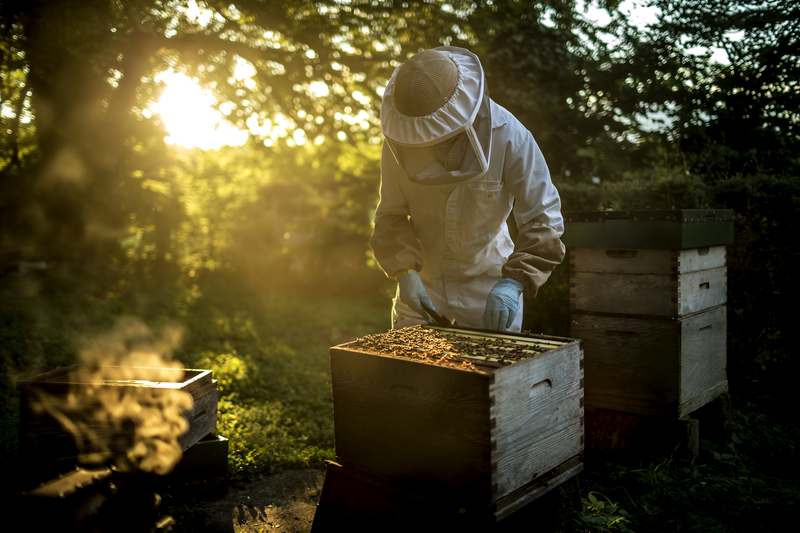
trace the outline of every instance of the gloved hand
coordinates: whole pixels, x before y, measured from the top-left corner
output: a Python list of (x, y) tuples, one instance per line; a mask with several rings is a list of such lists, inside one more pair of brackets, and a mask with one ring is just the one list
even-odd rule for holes
[(483, 319), (485, 329), (496, 331), (504, 331), (511, 326), (517, 314), (519, 303), (519, 298), (523, 291), (524, 287), (520, 282), (510, 278), (504, 278), (497, 282), (491, 291), (488, 297)]
[(423, 304), (433, 310), (435, 309), (423, 285), (419, 275), (415, 270), (399, 277), (398, 279), (400, 290), (400, 300), (426, 320), (430, 321), (430, 317), (424, 309)]

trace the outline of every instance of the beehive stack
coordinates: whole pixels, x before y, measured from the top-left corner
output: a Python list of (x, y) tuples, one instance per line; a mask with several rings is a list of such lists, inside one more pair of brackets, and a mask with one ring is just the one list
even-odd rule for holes
[(571, 335), (584, 341), (586, 356), (586, 407), (646, 415), (683, 417), (726, 392), (726, 244), (733, 241), (733, 213), (729, 210), (674, 210), (667, 211), (572, 213), (566, 215), (565, 243), (569, 249), (570, 273)]
[(517, 334), (494, 334), (486, 331), (436, 327), (428, 325), (390, 331), (331, 348), (331, 364), (337, 462), (346, 468), (353, 468), (389, 479), (415, 492), (437, 494), (462, 510), (489, 509), (499, 520), (582, 470), (583, 430), (583, 366), (580, 342), (571, 339)]

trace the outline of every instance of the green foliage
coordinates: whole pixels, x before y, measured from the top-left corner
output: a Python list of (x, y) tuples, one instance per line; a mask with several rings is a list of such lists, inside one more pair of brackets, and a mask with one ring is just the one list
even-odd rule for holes
[(640, 166), (643, 150), (639, 143), (645, 135), (634, 116), (647, 112), (636, 87), (624, 81), (632, 65), (607, 42), (614, 28), (604, 29), (586, 19), (577, 1), (539, 1), (523, 0), (512, 2), (490, 2), (479, 4), (468, 20), (469, 28), (477, 41), (474, 47), (486, 69), (489, 92), (494, 100), (511, 111), (533, 134), (546, 157), (552, 174), (571, 181), (587, 181), (594, 177), (613, 179), (623, 170)]
[(365, 278), (377, 281), (378, 273), (368, 245), (372, 216), (377, 202), (380, 146), (372, 144), (354, 145), (335, 143), (318, 147), (308, 146), (287, 149), (277, 148), (262, 151), (266, 160), (264, 167), (269, 179), (257, 192), (257, 198), (237, 212), (237, 224), (231, 227), (227, 247), (222, 250), (225, 263), (256, 283), (265, 279), (302, 280), (303, 284), (314, 283), (315, 279), (330, 285), (329, 280), (336, 279), (338, 285), (355, 290)]
[(612, 181), (600, 181), (596, 183), (575, 183), (565, 182), (558, 185), (565, 212), (590, 211), (680, 209), (696, 209), (709, 207), (711, 203), (707, 184), (699, 175), (687, 172), (681, 168), (663, 169), (655, 168), (651, 170), (626, 173), (620, 179)]
[[(625, 510), (620, 508), (619, 504), (613, 502), (601, 494), (593, 492), (589, 492), (587, 496), (587, 501), (583, 501), (583, 510), (578, 519), (576, 519), (582, 531), (601, 531), (605, 532), (614, 531), (633, 531), (626, 526), (629, 523), (628, 514)], [(603, 499), (597, 499), (598, 496)]]
[(756, 399), (745, 393), (740, 402), (734, 397), (732, 440), (727, 443), (703, 441), (699, 462), (695, 466), (668, 456), (637, 467), (609, 464), (586, 471), (581, 483), (625, 503), (631, 527), (639, 531), (661, 532), (676, 531), (693, 531), (707, 533), (730, 531), (766, 532), (783, 531), (800, 499), (800, 486), (797, 481), (798, 471), (791, 457), (799, 434), (792, 417), (774, 412), (767, 394), (761, 395)]
[[(794, 171), (798, 168), (797, 148), (800, 137), (798, 129), (800, 90), (795, 82), (800, 74), (800, 29), (796, 23), (799, 13), (796, 3), (779, 0), (722, 0), (711, 2), (700, 0), (652, 0), (649, 4), (660, 10), (659, 20), (646, 34), (635, 36), (640, 41), (631, 48), (632, 56), (648, 68), (634, 76), (643, 84), (642, 98), (673, 116), (672, 138), (689, 157), (693, 170), (705, 174), (723, 174)], [(725, 56), (724, 62), (710, 61), (713, 47)]]
[(234, 479), (251, 479), (289, 467), (322, 466), (322, 460), (333, 458), (333, 431), (330, 396), (328, 347), (385, 329), (388, 302), (372, 299), (358, 301), (325, 296), (319, 293), (299, 300), (296, 295), (251, 290), (236, 279), (219, 275), (209, 277), (203, 284), (203, 295), (191, 303), (184, 315), (189, 335), (181, 358), (188, 366), (213, 369), (221, 393), (217, 431), (229, 439), (229, 470)]
[(800, 295), (800, 285), (794, 276), (800, 267), (800, 249), (797, 244), (798, 220), (800, 213), (800, 181), (797, 175), (754, 174), (750, 175), (736, 175), (714, 182), (713, 193), (718, 205), (733, 209), (736, 214), (735, 224), (736, 240), (728, 249), (730, 347), (734, 356), (732, 363), (740, 366), (732, 368), (739, 376), (753, 371), (753, 363), (760, 365), (776, 360), (795, 361), (788, 334), (794, 328), (792, 313), (786, 311), (788, 302), (794, 302)]
[[(329, 346), (388, 327), (390, 283), (377, 270), (367, 244), (378, 186), (380, 148), (378, 134), (379, 90), (398, 63), (420, 49), (445, 44), (468, 46), (482, 56), (492, 96), (530, 127), (550, 163), (566, 211), (729, 207), (736, 212), (736, 240), (728, 249), (729, 375), (733, 391), (743, 399), (735, 412), (735, 438), (729, 446), (705, 442), (701, 465), (694, 469), (668, 458), (641, 468), (613, 467), (586, 475), (591, 492), (579, 521), (582, 530), (697, 531), (770, 531), (792, 522), (788, 511), (799, 504), (795, 455), (800, 434), (786, 414), (799, 368), (790, 340), (794, 315), (787, 309), (799, 299), (797, 111), (797, 9), (791, 2), (653, 0), (663, 13), (657, 25), (643, 34), (627, 24), (613, 1), (602, 3), (615, 17), (605, 28), (586, 21), (574, 1), (401, 2), (345, 1), (206, 1), (197, 15), (187, 2), (70, 0), (3, 3), (0, 7), (0, 291), (0, 468), (13, 467), (18, 419), (15, 379), (75, 362), (81, 344), (125, 316), (139, 316), (150, 325), (178, 320), (186, 326), (187, 340), (178, 357), (188, 365), (212, 369), (221, 389), (218, 430), (231, 440), (230, 471), (235, 479), (252, 479), (287, 467), (318, 466), (334, 452), (327, 353)], [(256, 131), (246, 146), (204, 152), (165, 145), (163, 125), (147, 111), (162, 89), (155, 76), (166, 68), (197, 77), (236, 126), (283, 122), (308, 142), (302, 145)], [(565, 261), (525, 309), (525, 330), (569, 336), (569, 268)], [(667, 135), (645, 129), (638, 120), (655, 112), (674, 119)], [(47, 259), (47, 273), (16, 273), (18, 259)], [(712, 64), (694, 45), (722, 47), (731, 64)], [(248, 81), (235, 73), (246, 66), (256, 72)], [(323, 82), (328, 94), (310, 90)]]
[[(194, 278), (194, 284), (169, 291), (120, 293), (116, 287), (105, 293), (96, 282), (85, 285), (93, 290), (66, 291), (69, 285), (49, 274), (36, 277), (39, 291), (19, 294), (23, 277), (12, 287), (6, 286), (0, 304), (0, 336), (9, 341), (2, 344), (4, 372), (8, 385), (4, 391), (0, 432), (4, 471), (13, 465), (16, 442), (16, 406), (13, 379), (73, 362), (78, 349), (86, 338), (109, 329), (119, 316), (138, 315), (150, 325), (179, 320), (186, 329), (186, 342), (177, 357), (189, 367), (212, 368), (221, 393), (217, 431), (230, 439), (229, 469), (233, 480), (246, 480), (293, 467), (318, 467), (333, 455), (333, 429), (329, 386), (328, 347), (387, 327), (388, 297), (351, 299), (311, 293), (254, 290), (242, 277), (224, 273), (224, 269)], [(700, 464), (695, 469), (669, 457), (638, 468), (618, 465), (594, 466), (581, 475), (581, 485), (590, 489), (576, 527), (579, 531), (703, 531), (775, 531), (790, 518), (789, 512), (800, 503), (795, 460), (800, 431), (785, 408), (789, 403), (788, 375), (780, 390), (770, 381), (752, 381), (735, 406), (732, 442), (725, 445), (704, 441)], [(200, 505), (174, 495), (167, 505), (183, 516), (201, 516)]]
[[(275, 145), (274, 134), (264, 125), (282, 124), (290, 138), (295, 133), (311, 142), (347, 140), (355, 145), (377, 141), (379, 89), (401, 57), (452, 38), (461, 4), (413, 0), (397, 6), (370, 2), (299, 2), (292, 0), (266, 2), (165, 2), (146, 0), (121, 4), (110, 0), (5, 3), (0, 14), (2, 60), (0, 160), (0, 253), (10, 251), (25, 258), (88, 262), (135, 262), (134, 274), (167, 282), (190, 262), (217, 267), (239, 208), (259, 185), (268, 160), (275, 172), (284, 170), (272, 155), (253, 149), (204, 156), (167, 148), (160, 118), (149, 111), (162, 89), (156, 77), (167, 69), (194, 75), (215, 98), (232, 124), (252, 131), (255, 144)], [(335, 213), (345, 199), (339, 193), (318, 195), (320, 215)], [(310, 199), (304, 181), (306, 171), (281, 177), (304, 193), (296, 197)], [(323, 188), (332, 189), (336, 168), (329, 166)], [(357, 230), (363, 233), (369, 224), (359, 213)], [(334, 148), (326, 162), (333, 165), (339, 151)], [(351, 184), (343, 179), (338, 188), (348, 192)], [(244, 163), (261, 157), (266, 160), (249, 167)], [(188, 246), (175, 247), (175, 239), (187, 241)], [(324, 159), (322, 148), (311, 158)]]

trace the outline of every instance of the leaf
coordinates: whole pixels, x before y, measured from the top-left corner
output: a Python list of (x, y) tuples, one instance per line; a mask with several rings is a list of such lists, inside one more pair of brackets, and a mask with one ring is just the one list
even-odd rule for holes
[(584, 521), (585, 521), (592, 524), (599, 524), (606, 525), (608, 524), (608, 520), (606, 518), (602, 517), (592, 516), (588, 516), (590, 517), (583, 517)]

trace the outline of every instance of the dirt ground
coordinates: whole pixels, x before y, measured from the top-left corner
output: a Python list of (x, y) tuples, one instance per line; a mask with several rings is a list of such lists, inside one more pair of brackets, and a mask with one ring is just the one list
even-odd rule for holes
[(224, 498), (207, 503), (206, 531), (231, 533), (308, 533), (311, 529), (324, 477), (324, 471), (315, 469), (287, 470), (270, 476), (262, 480), (242, 485), (238, 487), (231, 486)]
[[(205, 504), (205, 531), (216, 533), (307, 533), (311, 530), (325, 475), (325, 471), (314, 469), (286, 470), (256, 482), (229, 487), (227, 495), (222, 498)], [(492, 527), (461, 527), (462, 532), (479, 531), (486, 533), (515, 533), (530, 529), (531, 524), (537, 524), (536, 529), (541, 532), (562, 533), (572, 530), (572, 511), (581, 507), (577, 477), (564, 484)]]

